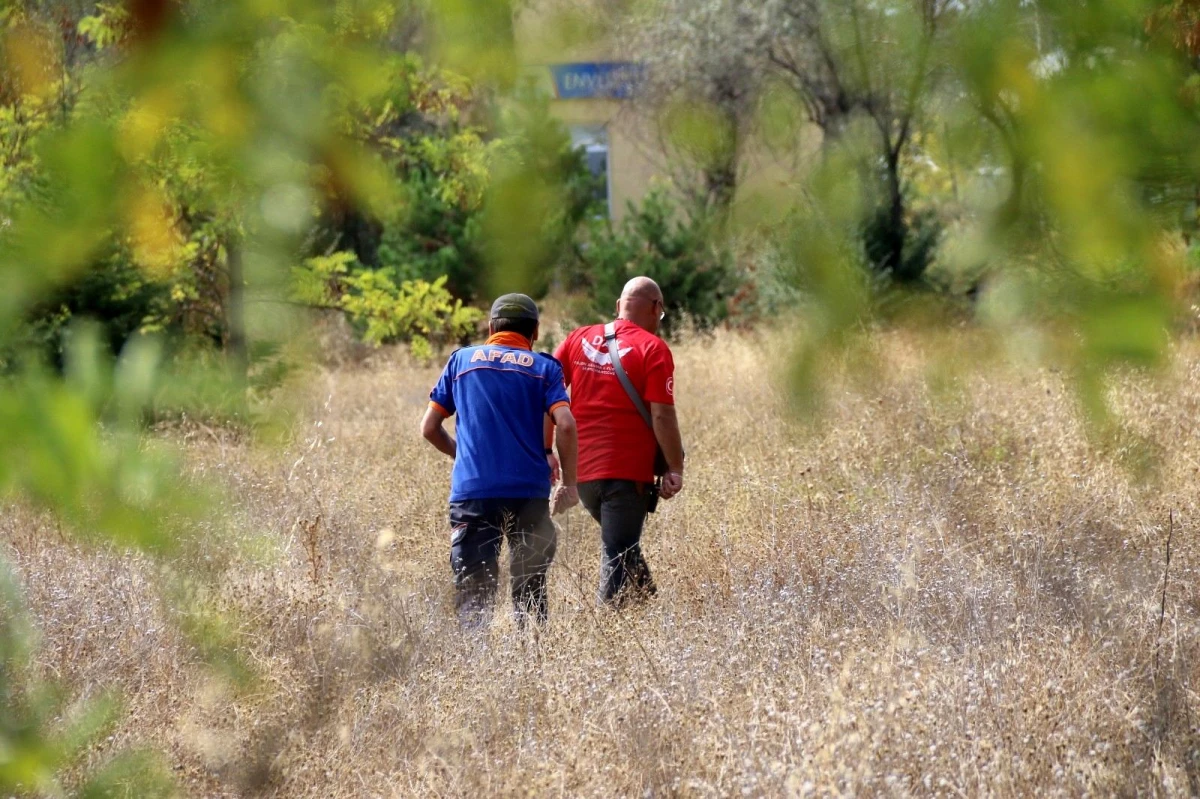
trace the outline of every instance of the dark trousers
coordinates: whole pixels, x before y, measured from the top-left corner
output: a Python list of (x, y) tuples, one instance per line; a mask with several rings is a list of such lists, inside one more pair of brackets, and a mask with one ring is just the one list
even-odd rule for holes
[(600, 524), (602, 547), (599, 594), (599, 601), (606, 604), (619, 605), (630, 599), (647, 597), (656, 594), (656, 588), (641, 549), (640, 541), (647, 512), (647, 504), (652, 486), (627, 480), (607, 479), (580, 483), (578, 487), (581, 502), (593, 518)]
[(534, 499), (488, 499), (451, 502), (449, 516), (452, 533), (450, 558), (456, 591), (455, 607), (460, 620), (467, 626), (481, 626), (490, 620), (498, 585), (498, 563), (502, 542), (507, 540), (509, 551), (512, 601), (521, 627), (531, 615), (540, 622), (547, 620), (546, 574), (554, 556), (556, 547), (556, 530), (550, 518), (548, 499)]

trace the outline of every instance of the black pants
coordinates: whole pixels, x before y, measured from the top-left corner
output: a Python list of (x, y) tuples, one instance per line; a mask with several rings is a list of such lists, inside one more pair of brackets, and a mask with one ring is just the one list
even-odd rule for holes
[(530, 615), (543, 623), (547, 618), (546, 574), (556, 550), (556, 532), (549, 514), (548, 499), (488, 499), (451, 502), (449, 514), (451, 530), (451, 562), (456, 590), (455, 612), (466, 626), (485, 625), (490, 618), (498, 585), (498, 561), (502, 542), (507, 539), (510, 559), (511, 595), (518, 622), (522, 627)]
[(650, 571), (641, 550), (640, 541), (647, 512), (647, 503), (651, 486), (633, 481), (608, 479), (579, 483), (580, 501), (601, 527), (602, 554), (598, 600), (604, 603), (619, 605), (631, 598), (642, 598), (656, 594), (656, 589)]

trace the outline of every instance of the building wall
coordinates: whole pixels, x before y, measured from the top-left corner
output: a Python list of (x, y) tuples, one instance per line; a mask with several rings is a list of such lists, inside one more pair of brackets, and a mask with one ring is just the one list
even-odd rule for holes
[[(527, 78), (535, 81), (552, 98), (550, 111), (568, 127), (577, 143), (584, 143), (600, 134), (606, 140), (610, 215), (618, 221), (626, 213), (629, 202), (638, 202), (654, 184), (670, 185), (669, 157), (652, 120), (652, 110), (636, 107), (634, 98), (601, 97), (564, 99), (554, 78), (555, 68), (573, 64), (637, 63), (636, 55), (602, 35), (588, 35), (587, 26), (571, 15), (573, 6), (560, 0), (533, 0), (518, 13), (515, 23), (517, 49)], [(768, 198), (787, 191), (821, 141), (814, 127), (798, 131), (793, 143), (749, 141), (739, 156), (743, 181), (739, 184), (739, 195), (752, 193)]]
[(552, 71), (557, 64), (607, 64), (633, 61), (632, 53), (622, 52), (603, 36), (588, 35), (585, 26), (571, 16), (573, 6), (553, 0), (534, 0), (522, 8), (515, 21), (516, 44), (527, 76), (535, 81), (552, 97), (551, 112), (571, 130), (574, 139), (601, 138), (607, 142), (608, 194), (610, 215), (615, 219), (622, 218), (629, 202), (638, 202), (656, 181), (666, 182), (667, 176), (663, 168), (666, 158), (644, 121), (634, 112), (629, 99), (605, 98), (558, 99)]
[(552, 111), (577, 138), (588, 138), (588, 134), (596, 132), (607, 142), (608, 152), (607, 170), (610, 212), (615, 220), (622, 217), (630, 201), (638, 202), (653, 183), (668, 180), (663, 166), (665, 154), (651, 144), (652, 137), (625, 102), (612, 100), (562, 100), (552, 103)]

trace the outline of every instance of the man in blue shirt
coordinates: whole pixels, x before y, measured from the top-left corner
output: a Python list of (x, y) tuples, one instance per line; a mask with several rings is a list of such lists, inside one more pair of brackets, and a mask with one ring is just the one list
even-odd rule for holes
[[(488, 339), (483, 345), (464, 348), (453, 353), (430, 395), (430, 403), (422, 421), (422, 434), (433, 446), (454, 459), (450, 491), (451, 560), (456, 590), (456, 609), (463, 624), (482, 625), (489, 619), (498, 583), (498, 560), (502, 541), (508, 540), (512, 598), (519, 625), (532, 615), (540, 621), (547, 619), (546, 574), (556, 549), (556, 532), (550, 516), (579, 503), (576, 487), (577, 447), (576, 429), (559, 362), (551, 356), (530, 351), (538, 333), (538, 310), (532, 299), (521, 293), (500, 296), (492, 306)], [(557, 428), (558, 462), (543, 441), (543, 421), (548, 415)], [(456, 440), (443, 428), (444, 420), (456, 414)], [(551, 485), (560, 464), (562, 481), (550, 503)]]

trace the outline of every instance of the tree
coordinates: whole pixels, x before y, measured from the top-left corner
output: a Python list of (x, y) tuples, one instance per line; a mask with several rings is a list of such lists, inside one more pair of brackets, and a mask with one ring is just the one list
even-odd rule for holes
[(675, 157), (665, 166), (693, 212), (723, 215), (732, 205), (745, 171), (745, 145), (755, 137), (760, 100), (770, 81), (770, 65), (766, 56), (770, 39), (767, 7), (728, 0), (666, 0), (649, 6), (647, 11), (616, 23), (613, 38), (629, 43), (642, 68), (631, 108), (656, 131), (659, 149)]
[[(654, 121), (669, 152), (685, 156), (672, 172), (693, 208), (728, 209), (742, 179), (748, 142), (761, 145), (764, 104), (784, 86), (795, 98), (805, 120), (821, 131), (824, 153), (846, 144), (846, 133), (857, 120), (868, 120), (872, 133), (862, 154), (858, 175), (867, 198), (861, 232), (870, 264), (877, 270), (905, 283), (919, 279), (928, 260), (928, 248), (913, 247), (923, 231), (913, 231), (905, 167), (906, 150), (924, 122), (930, 98), (945, 67), (940, 49), (960, 6), (950, 0), (889, 0), (882, 2), (815, 0), (773, 0), (752, 4), (720, 0), (697, 2), (666, 0), (616, 26), (620, 40), (633, 42), (631, 49), (646, 66), (634, 107)], [(800, 149), (797, 136), (785, 145), (794, 152)]]
[(870, 189), (877, 182), (878, 201), (869, 202), (865, 236), (869, 261), (878, 270), (904, 283), (920, 279), (928, 259), (910, 257), (910, 213), (906, 203), (906, 177), (903, 173), (905, 151), (920, 128), (944, 64), (938, 52), (959, 6), (950, 0), (897, 0), (890, 2), (782, 0), (762, 22), (772, 33), (768, 47), (770, 60), (786, 78), (799, 97), (809, 120), (820, 128), (828, 145), (837, 144), (856, 115), (865, 115), (875, 132), (875, 146), (867, 150), (864, 175)]

